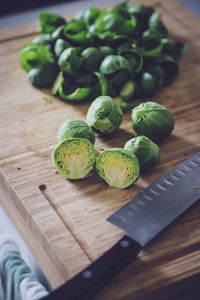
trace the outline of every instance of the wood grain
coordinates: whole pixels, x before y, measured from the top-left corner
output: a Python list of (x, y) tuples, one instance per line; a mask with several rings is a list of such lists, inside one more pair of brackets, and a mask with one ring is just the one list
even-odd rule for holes
[[(51, 153), (56, 141), (58, 127), (67, 118), (77, 118), (84, 119), (89, 103), (73, 105), (64, 103), (54, 97), (46, 90), (37, 90), (28, 84), (26, 75), (20, 67), (18, 61), (19, 52), (22, 46), (30, 41), (33, 37), (31, 28), (17, 30), (17, 36), (5, 35), (1, 42), (0, 55), (1, 59), (0, 70), (1, 77), (0, 86), (1, 93), (0, 126), (0, 138), (1, 142), (0, 153), (1, 162), (0, 169), (0, 187), (2, 192), (6, 197), (2, 198), (3, 203), (9, 213), (13, 218), (13, 211), (16, 212), (15, 223), (22, 223), (19, 229), (52, 283), (56, 286), (69, 279), (112, 246), (122, 235), (121, 231), (106, 221), (107, 217), (133, 197), (142, 189), (200, 147), (200, 107), (199, 96), (200, 92), (199, 79), (200, 71), (199, 67), (200, 59), (199, 53), (200, 49), (198, 21), (181, 7), (171, 1), (142, 1), (149, 4), (154, 3), (156, 7), (162, 14), (164, 21), (169, 29), (172, 36), (178, 40), (183, 40), (189, 44), (189, 50), (180, 62), (180, 73), (175, 83), (159, 92), (153, 100), (163, 104), (174, 113), (176, 124), (174, 132), (161, 146), (161, 162), (150, 175), (141, 177), (135, 185), (125, 190), (110, 188), (93, 173), (87, 179), (74, 182), (66, 180), (57, 174), (51, 165)], [(196, 204), (159, 237), (145, 248), (137, 259), (118, 275), (102, 292), (96, 299), (137, 299), (160, 287), (165, 287), (200, 271), (200, 205)], [(98, 138), (96, 145), (97, 150), (108, 147), (121, 146), (133, 135), (130, 118), (128, 113), (119, 131), (111, 138)], [(31, 239), (35, 239), (35, 243), (26, 237), (31, 231)], [(43, 99), (48, 94), (50, 101)], [(58, 273), (52, 274), (54, 267)], [(45, 261), (45, 252), (48, 257)]]

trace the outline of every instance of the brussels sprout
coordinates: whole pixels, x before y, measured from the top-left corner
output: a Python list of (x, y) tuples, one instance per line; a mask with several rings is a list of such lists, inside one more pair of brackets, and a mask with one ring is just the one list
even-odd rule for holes
[(54, 51), (56, 56), (59, 57), (64, 50), (70, 47), (71, 47), (69, 43), (62, 39), (57, 39), (57, 40), (54, 47)]
[(78, 70), (80, 69), (83, 59), (80, 55), (81, 51), (80, 48), (78, 48), (70, 47), (63, 51), (59, 58), (58, 63), (59, 67), (67, 74), (72, 75), (70, 76), (75, 76)]
[(83, 64), (82, 68), (87, 72), (91, 72), (97, 70), (98, 70), (102, 60), (103, 60), (103, 56), (101, 52), (96, 48), (92, 47), (90, 47), (85, 49), (84, 49), (81, 54), (81, 55), (83, 59)]
[(92, 169), (96, 160), (96, 151), (94, 147), (90, 141), (86, 139), (82, 138), (73, 138), (65, 140), (57, 145), (53, 152), (52, 156), (52, 160), (53, 164), (58, 172), (60, 174), (66, 178), (71, 179), (81, 179), (87, 176)]
[(138, 135), (144, 135), (156, 142), (156, 141), (160, 141), (164, 139), (171, 134), (172, 131), (174, 127), (174, 122), (175, 124), (174, 118), (171, 112), (168, 111), (163, 105), (153, 102), (145, 102), (147, 103), (143, 103), (136, 107), (132, 110), (132, 114), (133, 128)]
[(122, 110), (118, 104), (114, 102), (112, 98), (108, 96), (101, 96), (96, 99), (93, 102), (89, 108), (87, 114), (86, 120), (87, 122), (92, 128), (95, 133), (104, 135), (108, 135), (112, 133), (117, 130), (121, 123), (123, 118), (123, 114)]
[(125, 144), (124, 149), (135, 155), (138, 158), (140, 166), (141, 172), (149, 172), (152, 168), (158, 164), (160, 157), (160, 149), (155, 143), (145, 136), (141, 135), (131, 139)]
[(65, 25), (62, 25), (58, 27), (52, 34), (52, 36), (51, 34), (53, 40), (56, 41), (58, 39), (65, 39), (64, 31)]
[(146, 72), (142, 74), (140, 82), (140, 87), (143, 95), (145, 96), (149, 96), (149, 97), (154, 95), (157, 90), (157, 78), (149, 73), (147, 72)]
[(101, 152), (96, 161), (96, 168), (99, 176), (109, 184), (110, 186), (122, 189), (126, 188), (136, 181), (139, 175), (140, 168), (138, 160), (135, 155), (134, 155), (122, 148), (114, 148), (112, 149), (107, 149)]
[(54, 61), (54, 56), (51, 50), (50, 46), (42, 44), (36, 44), (32, 43), (34, 44), (29, 44), (27, 45), (21, 50), (20, 55), (20, 62), (21, 66), (24, 70), (28, 72), (33, 68), (39, 68), (44, 65), (48, 63), (53, 63)]
[(58, 141), (59, 143), (62, 142), (67, 139), (74, 138), (83, 138), (88, 139), (93, 145), (95, 142), (95, 134), (91, 128), (85, 121), (79, 120), (73, 120), (69, 119), (69, 120), (64, 121), (62, 125), (60, 127), (58, 133)]
[(34, 68), (29, 71), (28, 76), (30, 83), (35, 86), (39, 88), (51, 88), (56, 78), (58, 73), (58, 69), (57, 65), (52, 63), (51, 65), (50, 63), (44, 65), (39, 68)]
[(56, 28), (57, 28), (62, 25), (66, 23), (65, 19), (58, 15), (47, 12), (41, 12), (39, 16), (39, 27), (41, 32), (46, 34), (50, 34), (54, 32)]
[(131, 75), (132, 73), (132, 69), (130, 64), (128, 60), (125, 58), (119, 55), (108, 55), (102, 62), (100, 66), (100, 72), (102, 72), (104, 74), (111, 75), (117, 72), (117, 71), (124, 70), (122, 69), (128, 70)]

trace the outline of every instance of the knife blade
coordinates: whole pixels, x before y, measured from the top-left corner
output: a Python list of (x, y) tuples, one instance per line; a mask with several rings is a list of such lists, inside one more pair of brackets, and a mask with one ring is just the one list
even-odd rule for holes
[(155, 182), (141, 192), (139, 195), (110, 216), (107, 220), (125, 231), (126, 235), (104, 254), (85, 269), (69, 281), (43, 299), (50, 300), (62, 299), (73, 300), (85, 300), (90, 299), (117, 273), (134, 258), (135, 258), (143, 247), (166, 227), (170, 224), (179, 216), (200, 198), (200, 152), (197, 152), (187, 159), (178, 165), (168, 173), (161, 177)]

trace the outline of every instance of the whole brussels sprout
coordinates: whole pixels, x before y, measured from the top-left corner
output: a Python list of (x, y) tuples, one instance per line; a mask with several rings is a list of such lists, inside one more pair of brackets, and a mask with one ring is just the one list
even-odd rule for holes
[(149, 172), (152, 168), (158, 164), (160, 157), (160, 149), (155, 143), (145, 136), (141, 135), (133, 138), (128, 141), (127, 142), (124, 147), (124, 149), (135, 155), (138, 159), (140, 164), (141, 171), (144, 172)]
[(137, 157), (129, 152), (122, 148), (113, 148), (111, 149), (107, 149), (101, 152), (96, 161), (96, 168), (99, 176), (109, 184), (110, 186), (122, 189), (126, 188), (136, 181), (139, 175), (140, 168), (139, 163)]
[(134, 108), (133, 107), (132, 114), (133, 128), (138, 135), (144, 135), (154, 141), (159, 141), (163, 140), (168, 136), (170, 135), (174, 127), (175, 122), (172, 113), (167, 110), (163, 105), (153, 102), (147, 102), (139, 105)]
[(58, 172), (60, 174), (66, 178), (71, 179), (81, 179), (87, 176), (89, 172), (93, 169), (96, 158), (96, 151), (94, 147), (90, 141), (86, 139), (82, 138), (73, 138), (71, 139), (67, 139), (57, 145), (53, 152), (52, 156), (52, 160), (53, 164)]
[(121, 123), (123, 118), (123, 113), (121, 108), (111, 97), (107, 96), (101, 96), (97, 98), (96, 98), (91, 105), (88, 110), (86, 118), (87, 123), (90, 125), (95, 133), (104, 135), (108, 135), (112, 133), (117, 130)]
[(95, 134), (91, 128), (85, 121), (79, 120), (73, 120), (69, 119), (65, 121), (64, 121), (62, 125), (60, 127), (58, 133), (58, 141), (59, 143), (67, 139), (72, 138), (83, 138), (88, 139), (93, 145), (95, 142)]

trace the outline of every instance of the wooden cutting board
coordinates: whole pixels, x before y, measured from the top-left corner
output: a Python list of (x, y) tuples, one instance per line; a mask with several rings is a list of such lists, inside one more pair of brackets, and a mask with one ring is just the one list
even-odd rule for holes
[[(172, 0), (163, 2), (150, 0), (142, 3), (154, 4), (162, 14), (164, 21), (175, 39), (187, 42), (190, 49), (180, 62), (180, 73), (175, 83), (159, 92), (153, 100), (165, 105), (169, 110), (173, 112), (176, 120), (176, 126), (172, 135), (161, 146), (161, 162), (149, 176), (143, 176), (131, 187), (125, 190), (110, 188), (93, 174), (84, 180), (76, 181), (68, 181), (57, 174), (51, 165), (51, 152), (57, 141), (57, 129), (66, 118), (75, 118), (84, 119), (90, 103), (73, 105), (64, 103), (50, 95), (49, 91), (35, 89), (28, 82), (26, 73), (19, 66), (19, 51), (23, 45), (30, 42), (36, 34), (34, 26), (21, 27), (1, 33), (0, 40), (1, 45), (0, 50), (1, 59), (0, 70), (1, 77), (0, 86), (1, 93), (0, 112), (0, 156), (1, 160), (0, 175), (1, 201), (51, 282), (56, 287), (70, 278), (85, 267), (102, 254), (118, 240), (124, 233), (106, 221), (107, 217), (133, 197), (141, 190), (186, 157), (200, 148), (200, 87), (199, 82), (200, 70), (199, 66), (200, 60), (200, 34), (199, 21), (193, 16)], [(196, 204), (161, 235), (144, 249), (136, 260), (121, 272), (100, 294), (96, 299), (135, 299), (156, 289), (171, 284), (196, 273), (200, 272), (200, 205)], [(97, 138), (96, 146), (97, 150), (107, 147), (123, 146), (126, 141), (134, 135), (131, 126), (130, 114), (127, 114), (120, 130), (110, 138)]]

